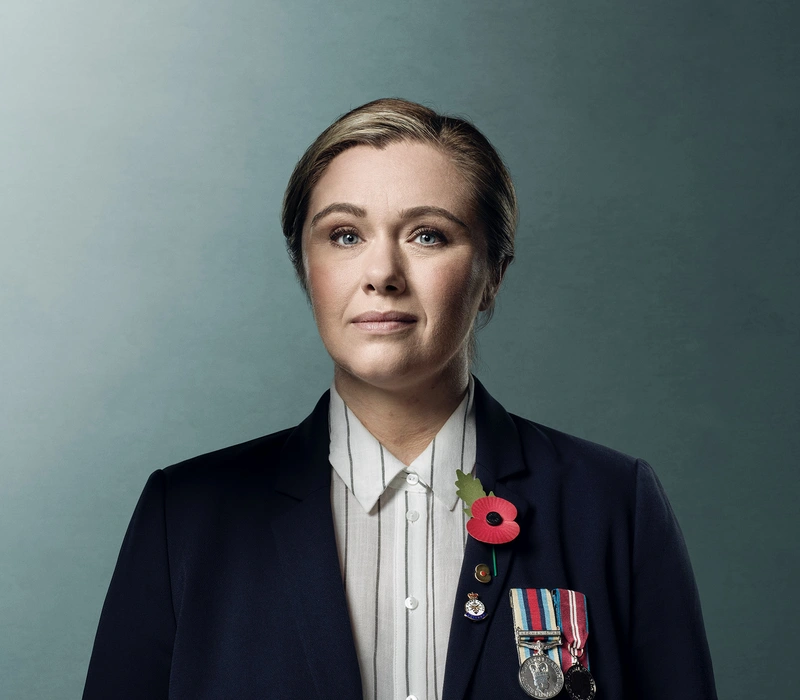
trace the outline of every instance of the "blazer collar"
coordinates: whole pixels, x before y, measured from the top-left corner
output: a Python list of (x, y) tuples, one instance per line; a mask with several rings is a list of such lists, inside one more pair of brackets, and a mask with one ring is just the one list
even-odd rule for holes
[(311, 414), (290, 432), (282, 451), (280, 468), (277, 473), (274, 488), (279, 492), (301, 501), (315, 491), (330, 487), (331, 469), (328, 459), (329, 439), (328, 416), (330, 394), (327, 390), (319, 400)]
[[(493, 564), (493, 547), (470, 537), (466, 546), (454, 604), (444, 681), (443, 700), (461, 700), (467, 691), (489, 630), (494, 621), (494, 613), (500, 605), (507, 604), (505, 593), (506, 580), (518, 545), (518, 541), (494, 547), (498, 573), (488, 585), (477, 583), (474, 577), (475, 566), (480, 563)], [(513, 503), (518, 510), (517, 521), (525, 531), (524, 521), (528, 514), (528, 503), (522, 496), (504, 483), (508, 478), (526, 470), (518, 429), (510, 415), (489, 394), (480, 382), (475, 379), (475, 396), (477, 431), (477, 450), (476, 473), (486, 492), (493, 491), (496, 495)], [(487, 619), (477, 623), (467, 619), (463, 612), (470, 592), (478, 592), (489, 614)]]
[(342, 579), (335, 539), (330, 498), (331, 467), (328, 461), (328, 408), (329, 396), (327, 391), (319, 401), (311, 415), (290, 433), (282, 451), (274, 490), (287, 496), (282, 511), (272, 521), (286, 598), (286, 604), (292, 606), (305, 652), (309, 673), (313, 680), (319, 698), (338, 697), (360, 699), (362, 695), (362, 684)]
[[(481, 382), (474, 378), (477, 428), (477, 462), (486, 476), (493, 480), (502, 480), (526, 469), (522, 454), (522, 450), (517, 428), (511, 417), (499, 403), (490, 395)], [(490, 488), (484, 484), (488, 493)]]

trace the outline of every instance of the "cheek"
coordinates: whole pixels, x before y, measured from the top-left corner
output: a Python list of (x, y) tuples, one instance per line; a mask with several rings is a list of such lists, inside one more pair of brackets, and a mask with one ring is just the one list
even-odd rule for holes
[(443, 323), (449, 326), (459, 326), (471, 323), (478, 309), (485, 282), (485, 266), (476, 261), (467, 261), (460, 264), (449, 264), (432, 271), (429, 281), (429, 302), (439, 315), (444, 316)]
[(305, 268), (308, 293), (318, 330), (327, 342), (333, 342), (334, 336), (347, 312), (354, 293), (353, 280), (357, 279), (351, 267), (341, 261), (333, 262), (312, 254), (306, 258)]
[(306, 260), (305, 269), (308, 291), (315, 317), (319, 325), (324, 324), (327, 316), (338, 305), (337, 290), (341, 293), (341, 287), (336, 278), (336, 269), (324, 264), (310, 262)]
[(313, 298), (322, 296), (321, 294), (329, 284), (329, 274), (325, 267), (326, 266), (309, 264), (306, 258), (304, 267), (305, 269), (306, 282), (309, 293)]

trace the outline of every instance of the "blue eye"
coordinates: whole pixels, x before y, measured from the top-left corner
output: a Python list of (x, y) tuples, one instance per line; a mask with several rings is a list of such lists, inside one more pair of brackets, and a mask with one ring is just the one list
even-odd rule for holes
[(432, 246), (437, 244), (443, 242), (444, 238), (440, 233), (432, 230), (423, 230), (416, 235), (414, 240), (424, 246)]
[(353, 231), (336, 231), (331, 235), (331, 240), (336, 244), (347, 247), (352, 246), (360, 242), (361, 240), (357, 233)]

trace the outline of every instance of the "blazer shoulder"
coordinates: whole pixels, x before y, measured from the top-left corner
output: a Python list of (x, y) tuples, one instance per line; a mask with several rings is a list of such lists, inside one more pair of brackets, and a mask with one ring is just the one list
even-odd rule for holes
[(533, 493), (545, 494), (555, 502), (567, 504), (583, 517), (589, 513), (595, 523), (606, 522), (619, 533), (627, 532), (632, 538), (636, 513), (667, 513), (669, 509), (667, 497), (652, 467), (644, 460), (600, 444), (515, 416), (511, 416), (518, 428), (526, 470), (520, 482)]
[(295, 428), (289, 428), (271, 434), (199, 455), (164, 468), (163, 471), (168, 490), (181, 492), (221, 488), (227, 483), (245, 484), (257, 480), (261, 481), (277, 468), (281, 451), (288, 437)]
[(631, 480), (635, 482), (638, 471), (643, 467), (650, 468), (643, 460), (620, 451), (555, 429), (513, 414), (511, 416), (518, 428), (521, 443), (526, 454), (540, 464), (543, 458), (547, 459), (552, 468), (569, 472), (576, 472), (587, 478), (596, 478), (603, 481), (612, 480), (617, 483), (621, 480)]

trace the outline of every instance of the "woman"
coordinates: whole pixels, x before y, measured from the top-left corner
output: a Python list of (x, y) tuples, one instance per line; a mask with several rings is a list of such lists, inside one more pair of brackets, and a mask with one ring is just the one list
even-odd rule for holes
[(131, 521), (103, 610), (83, 698), (445, 698), (531, 697), (708, 699), (716, 696), (697, 594), (683, 539), (662, 489), (648, 464), (508, 414), (469, 373), (476, 318), (489, 315), (512, 253), (517, 206), (510, 178), (495, 150), (472, 125), (403, 100), (378, 100), (342, 116), (312, 144), (292, 174), (284, 201), (283, 226), (291, 259), (310, 300), (320, 335), (334, 362), (334, 384), (300, 426), (157, 471), (150, 477)]

